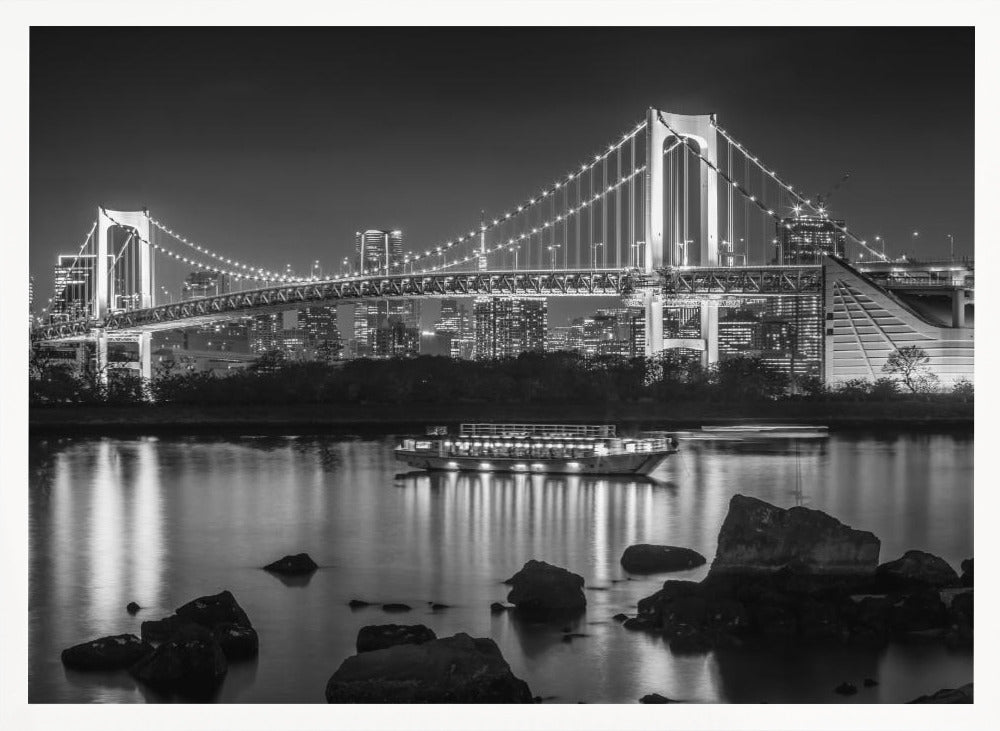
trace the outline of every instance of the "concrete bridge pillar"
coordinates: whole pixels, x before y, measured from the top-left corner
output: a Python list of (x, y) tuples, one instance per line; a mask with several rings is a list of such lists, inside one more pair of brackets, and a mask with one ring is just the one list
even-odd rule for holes
[[(664, 200), (665, 188), (663, 156), (665, 141), (679, 135), (696, 143), (702, 155), (714, 165), (718, 159), (718, 144), (713, 115), (685, 115), (663, 112), (650, 108), (647, 112), (646, 128), (645, 215), (645, 251), (644, 272), (650, 273), (665, 266), (678, 266), (682, 264), (678, 242), (664, 240)], [(718, 266), (718, 174), (696, 158), (693, 162), (699, 174), (700, 191), (699, 266)]]
[(643, 294), (643, 300), (645, 311), (645, 356), (650, 357), (658, 354), (664, 349), (663, 334), (663, 298), (661, 293), (652, 289), (644, 289)]
[(955, 289), (952, 293), (952, 327), (957, 328), (962, 328), (966, 327), (965, 320), (965, 302), (966, 304), (965, 290), (961, 289)]
[(718, 310), (717, 302), (705, 299), (700, 304), (700, 322), (701, 336), (705, 343), (705, 348), (702, 358), (702, 364), (707, 367), (717, 363), (719, 359), (719, 333)]

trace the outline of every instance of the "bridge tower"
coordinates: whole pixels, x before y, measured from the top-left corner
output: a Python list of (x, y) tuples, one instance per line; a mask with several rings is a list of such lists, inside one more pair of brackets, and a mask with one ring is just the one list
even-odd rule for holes
[[(99, 205), (96, 232), (96, 258), (95, 262), (92, 311), (97, 322), (103, 322), (115, 304), (116, 292), (115, 267), (119, 254), (111, 249), (111, 230), (118, 226), (133, 230), (138, 240), (134, 245), (138, 255), (139, 275), (134, 285), (136, 291), (124, 294), (138, 295), (138, 308), (147, 308), (153, 306), (154, 294), (152, 263), (150, 247), (150, 222), (147, 210), (133, 211), (113, 211)], [(138, 334), (139, 365), (140, 375), (147, 380), (151, 378), (151, 336), (148, 331)], [(97, 370), (101, 378), (106, 378), (107, 366), (107, 334), (102, 326), (97, 329), (96, 350)]]
[[(683, 265), (681, 249), (676, 242), (664, 242), (664, 203), (665, 189), (663, 152), (666, 142), (679, 136), (696, 144), (704, 157), (713, 165), (717, 165), (718, 145), (714, 114), (694, 115), (674, 114), (648, 108), (646, 122), (645, 219), (644, 223), (645, 249), (644, 273), (654, 275), (664, 267)], [(700, 195), (699, 258), (697, 264), (704, 267), (718, 265), (718, 174), (708, 166), (697, 163)], [(644, 297), (646, 316), (646, 356), (655, 355), (663, 350), (663, 300), (658, 290), (646, 289)], [(711, 341), (713, 332), (717, 331), (718, 310), (712, 302), (702, 301), (703, 340)], [(708, 362), (713, 362), (712, 353), (717, 353), (717, 342), (713, 350), (709, 341), (705, 350)]]

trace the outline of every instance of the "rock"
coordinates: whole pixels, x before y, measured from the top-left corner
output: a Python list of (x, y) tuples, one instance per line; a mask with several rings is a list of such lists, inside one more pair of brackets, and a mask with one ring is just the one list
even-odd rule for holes
[(492, 602), (490, 608), (491, 614), (500, 614), (506, 611), (509, 607), (499, 602)]
[(224, 653), (210, 631), (198, 625), (187, 625), (181, 629), (170, 639), (132, 666), (131, 673), (135, 678), (160, 691), (171, 692), (193, 699), (209, 699), (224, 679), (228, 668)]
[(948, 628), (945, 635), (945, 641), (948, 646), (953, 648), (972, 647), (973, 643), (973, 611), (974, 607), (973, 592), (969, 590), (955, 595), (951, 600), (947, 618)]
[(642, 631), (655, 629), (653, 623), (648, 619), (641, 617), (634, 617), (628, 618), (622, 623), (623, 627), (630, 630)]
[(973, 557), (962, 561), (960, 566), (962, 573), (960, 579), (961, 586), (969, 587), (973, 587)]
[(230, 623), (216, 625), (213, 631), (213, 636), (218, 643), (228, 661), (232, 662), (252, 659), (258, 655), (259, 647), (258, 635), (254, 629)]
[(869, 576), (875, 572), (881, 542), (871, 532), (853, 529), (821, 511), (800, 507), (782, 509), (758, 499), (737, 494), (732, 497), (727, 515), (719, 532), (717, 553), (710, 570), (712, 574), (739, 574), (772, 573), (786, 568), (796, 573), (829, 576)]
[(948, 704), (973, 703), (973, 682), (955, 689), (942, 689), (931, 695), (923, 695), (909, 703), (933, 703)]
[(538, 613), (558, 613), (582, 611), (586, 606), (586, 598), (583, 591), (584, 581), (583, 577), (567, 570), (541, 561), (530, 560), (506, 582), (513, 586), (507, 598), (519, 610)]
[(450, 608), (450, 605), (442, 603), (438, 603), (434, 602), (436, 603), (431, 603), (431, 607), (432, 611), (438, 611)]
[(301, 553), (294, 555), (288, 555), (263, 567), (263, 569), (274, 573), (290, 575), (299, 575), (311, 573), (319, 567), (307, 553)]
[(863, 686), (866, 688), (871, 688), (879, 685), (879, 682), (877, 680), (870, 678), (865, 678), (863, 681)]
[(419, 644), (404, 644), (355, 655), (346, 659), (331, 677), (326, 688), (326, 700), (331, 703), (532, 703), (533, 697), (527, 684), (513, 675), (496, 644), (489, 638), (473, 638), (461, 632), (451, 637), (432, 640)]
[(133, 601), (128, 603), (126, 607), (126, 611), (131, 615), (136, 614), (142, 608), (137, 603)]
[(932, 589), (927, 589), (904, 596), (892, 605), (889, 618), (891, 631), (896, 635), (942, 629), (948, 624), (948, 611), (938, 592)]
[(357, 599), (352, 599), (348, 602), (348, 606), (352, 609), (356, 609), (371, 606), (371, 603), (363, 600)]
[(625, 570), (632, 573), (649, 573), (678, 571), (697, 567), (706, 563), (706, 557), (691, 549), (681, 547), (644, 544), (636, 544), (626, 548), (621, 557), (620, 562)]
[(652, 693), (646, 695), (639, 699), (639, 702), (645, 704), (654, 704), (677, 703), (680, 701), (673, 700), (657, 693)]
[(423, 625), (405, 625), (390, 624), (386, 625), (373, 625), (362, 627), (357, 636), (356, 649), (359, 654), (365, 652), (375, 651), (402, 644), (419, 644), (436, 639), (436, 634), (430, 629)]
[(618, 613), (611, 618), (614, 620), (620, 622), (624, 622), (629, 619), (628, 615), (622, 613)]
[(857, 694), (858, 690), (856, 686), (852, 683), (846, 681), (838, 685), (833, 691), (838, 694), (847, 696)]
[(202, 626), (211, 629), (220, 624), (234, 624), (241, 627), (252, 628), (249, 618), (230, 591), (225, 590), (217, 594), (200, 597), (191, 601), (175, 610), (176, 615), (182, 619)]
[(411, 611), (412, 607), (404, 603), (387, 603), (380, 606), (384, 611), (391, 612), (402, 612)]
[(932, 554), (916, 550), (909, 550), (899, 559), (882, 564), (877, 567), (876, 575), (879, 583), (887, 591), (917, 589), (926, 587), (941, 588), (960, 585), (959, 576), (949, 564), (942, 559)]
[(132, 634), (108, 636), (73, 646), (60, 653), (62, 662), (66, 667), (76, 670), (88, 670), (105, 671), (127, 668), (154, 650), (153, 646)]
[(162, 642), (167, 640), (183, 627), (193, 624), (193, 623), (176, 615), (172, 615), (159, 620), (151, 620), (143, 621), (140, 626), (140, 634), (143, 641), (152, 642)]

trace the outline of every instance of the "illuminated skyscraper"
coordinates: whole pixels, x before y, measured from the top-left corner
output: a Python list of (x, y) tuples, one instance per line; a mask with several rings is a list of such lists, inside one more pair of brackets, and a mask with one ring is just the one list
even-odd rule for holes
[(250, 323), (249, 332), (250, 351), (259, 355), (277, 349), (281, 346), (281, 335), (284, 329), (283, 314), (279, 312), (253, 316)]
[(303, 334), (305, 347), (311, 357), (318, 358), (322, 360), (332, 360), (340, 357), (343, 345), (337, 321), (337, 306), (311, 306), (298, 309), (297, 317), (297, 329)]
[(230, 292), (229, 276), (217, 272), (207, 271), (194, 271), (187, 276), (183, 284), (181, 299), (186, 300), (223, 294)]
[(390, 273), (401, 271), (400, 267), (403, 261), (403, 239), (402, 232), (398, 230), (391, 231), (370, 229), (363, 232), (356, 232), (355, 251), (355, 263), (363, 272), (386, 273), (386, 262), (388, 261)]
[(54, 297), (50, 311), (55, 319), (74, 319), (92, 316), (93, 312), (94, 263), (95, 255), (83, 255), (69, 254), (57, 256), (57, 264), (53, 267), (54, 281)]
[[(354, 357), (387, 358), (402, 354), (408, 355), (415, 346), (419, 351), (419, 335), (420, 305), (414, 299), (395, 300), (365, 300), (354, 305), (353, 351)], [(400, 230), (371, 230), (356, 233), (356, 265), (364, 271), (377, 273), (402, 273), (403, 255), (403, 236)], [(382, 329), (398, 330), (396, 323), (402, 323), (403, 328), (409, 332), (404, 339), (407, 344), (404, 348), (395, 343), (401, 339), (392, 333), (378, 333)], [(412, 346), (408, 343), (415, 337), (417, 345)]]
[(484, 360), (515, 356), (523, 352), (544, 352), (547, 332), (547, 301), (542, 297), (518, 298), (485, 297), (476, 299), (474, 305), (475, 337), (474, 358)]
[(780, 220), (776, 228), (776, 242), (775, 261), (780, 264), (791, 265), (820, 264), (822, 255), (828, 254), (843, 258), (845, 254), (846, 234), (836, 226), (843, 228), (844, 221), (831, 219), (825, 216), (813, 216), (798, 215)]

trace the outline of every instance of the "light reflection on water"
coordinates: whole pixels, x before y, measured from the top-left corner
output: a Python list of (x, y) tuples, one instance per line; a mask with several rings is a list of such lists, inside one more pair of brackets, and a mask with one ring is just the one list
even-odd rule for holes
[[(930, 550), (956, 565), (972, 551), (972, 437), (963, 435), (908, 434), (887, 436), (837, 435), (819, 442), (689, 443), (661, 470), (659, 482), (533, 475), (419, 474), (398, 478), (391, 438), (297, 437), (162, 439), (37, 440), (33, 443), (30, 506), (30, 624), (29, 692), (32, 702), (157, 701), (123, 673), (90, 675), (65, 671), (58, 660), (61, 649), (92, 637), (137, 630), (142, 619), (160, 618), (194, 596), (230, 588), (261, 633), (259, 660), (232, 667), (218, 699), (233, 702), (322, 702), (326, 679), (353, 650), (357, 630), (366, 623), (424, 623), (443, 636), (459, 631), (495, 638), (512, 667), (536, 694), (564, 702), (632, 702), (649, 691), (694, 701), (843, 702), (830, 690), (844, 679), (880, 678), (880, 687), (854, 695), (848, 702), (900, 701), (972, 678), (972, 655), (935, 646), (893, 647), (881, 652), (839, 649), (674, 656), (660, 639), (628, 632), (609, 619), (657, 589), (665, 577), (627, 577), (617, 562), (627, 544), (649, 542), (689, 546), (711, 558), (730, 496), (740, 491), (786, 507), (798, 503), (828, 511), (850, 525), (874, 531), (882, 540), (883, 561), (911, 548)], [(509, 615), (491, 616), (487, 605), (506, 596), (504, 580), (532, 557), (580, 572), (587, 582), (588, 611), (569, 625), (588, 636), (563, 643), (564, 625), (530, 624)], [(322, 567), (307, 581), (285, 583), (256, 568), (283, 554), (308, 551)], [(352, 612), (345, 603), (354, 598), (411, 603), (415, 610), (405, 615), (388, 615), (376, 608)], [(145, 608), (134, 618), (123, 609), (133, 599)], [(701, 579), (705, 567), (671, 577)], [(429, 602), (445, 602), (451, 608), (433, 613)]]

